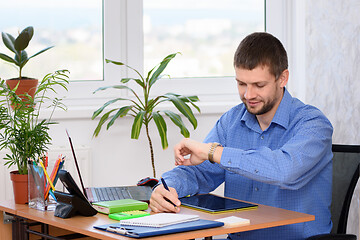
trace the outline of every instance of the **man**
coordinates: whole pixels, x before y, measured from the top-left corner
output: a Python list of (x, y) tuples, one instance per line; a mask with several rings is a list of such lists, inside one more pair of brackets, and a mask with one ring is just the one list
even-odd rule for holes
[[(287, 54), (280, 41), (269, 33), (253, 33), (245, 38), (240, 44), (235, 54), (234, 63), (237, 85), (240, 97), (243, 103), (226, 112), (219, 120), (202, 143), (189, 139), (184, 139), (174, 147), (175, 165), (181, 165), (162, 175), (171, 191), (166, 191), (162, 185), (155, 188), (150, 201), (150, 208), (156, 212), (179, 212), (180, 201), (178, 197), (210, 192), (225, 181), (224, 196), (315, 215), (315, 221), (228, 235), (230, 239), (302, 239), (317, 234), (330, 232), (332, 226), (330, 215), (332, 172), (332, 153), (331, 149), (333, 129), (330, 122), (317, 108), (303, 103), (289, 94), (285, 87), (289, 77)], [(174, 203), (176, 207), (164, 199), (166, 198)], [(190, 158), (183, 158), (189, 154)]]

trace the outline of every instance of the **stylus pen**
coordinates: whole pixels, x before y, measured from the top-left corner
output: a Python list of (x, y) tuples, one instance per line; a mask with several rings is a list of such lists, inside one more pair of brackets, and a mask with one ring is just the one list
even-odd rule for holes
[(164, 179), (162, 178), (161, 177), (161, 181), (164, 187), (167, 191), (170, 191)]
[[(165, 189), (170, 192), (170, 191), (164, 179), (162, 178), (161, 177), (161, 181)], [(175, 207), (177, 207), (174, 203), (169, 200), (170, 199), (165, 198), (165, 200), (166, 200), (170, 203)]]

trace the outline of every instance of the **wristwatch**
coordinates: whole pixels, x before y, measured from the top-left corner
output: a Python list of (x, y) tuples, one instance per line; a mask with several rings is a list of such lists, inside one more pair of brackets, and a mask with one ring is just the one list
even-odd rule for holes
[(212, 143), (208, 153), (208, 160), (213, 164), (215, 163), (213, 159), (213, 157), (215, 150), (218, 146), (223, 146), (219, 143), (216, 142)]

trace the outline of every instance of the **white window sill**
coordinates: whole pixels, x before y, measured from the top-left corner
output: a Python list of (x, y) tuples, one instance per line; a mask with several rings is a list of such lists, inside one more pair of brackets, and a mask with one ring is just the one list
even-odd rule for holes
[[(68, 106), (68, 110), (66, 112), (59, 109), (55, 111), (53, 118), (56, 121), (60, 120), (75, 119), (91, 119), (93, 112), (97, 110), (101, 106), (100, 104), (96, 106)], [(198, 113), (196, 109), (192, 108), (193, 111), (196, 116), (203, 115), (214, 115), (212, 114), (220, 115), (226, 112), (226, 111), (240, 103), (240, 99), (239, 101), (233, 101), (211, 102), (199, 102), (197, 103), (202, 113)], [(163, 109), (168, 109), (172, 110), (176, 112), (177, 110), (172, 104), (162, 105)], [(42, 112), (44, 116), (50, 114), (50, 110), (46, 110)], [(111, 109), (111, 106), (108, 108)]]

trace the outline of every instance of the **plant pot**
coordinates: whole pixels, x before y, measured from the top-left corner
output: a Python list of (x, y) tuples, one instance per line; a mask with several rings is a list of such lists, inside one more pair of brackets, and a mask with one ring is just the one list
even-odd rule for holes
[(10, 177), (12, 181), (13, 185), (13, 190), (15, 203), (18, 204), (24, 204), (28, 202), (28, 177), (27, 173), (26, 175), (19, 174), (18, 171), (13, 171), (11, 172), (10, 173)]
[[(19, 82), (19, 85), (15, 92), (18, 96), (23, 94), (28, 93), (33, 99), (37, 88), (38, 83), (38, 79), (28, 78), (20, 78), (22, 79), (15, 78), (14, 79), (10, 79), (6, 80), (6, 82), (10, 89), (14, 89), (17, 85)], [(23, 98), (24, 98), (24, 96), (20, 97)]]

